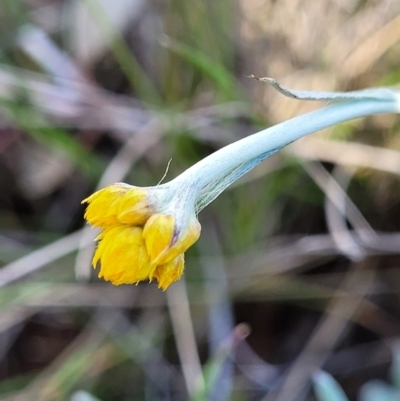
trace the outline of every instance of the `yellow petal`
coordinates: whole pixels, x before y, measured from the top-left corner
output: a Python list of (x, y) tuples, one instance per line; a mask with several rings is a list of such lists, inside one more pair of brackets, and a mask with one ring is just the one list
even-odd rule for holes
[(144, 188), (133, 187), (126, 193), (119, 203), (118, 219), (122, 224), (133, 225), (131, 226), (139, 225), (143, 225), (150, 216), (152, 212), (150, 203), (149, 202), (149, 190)]
[(88, 203), (84, 216), (88, 223), (96, 227), (100, 227), (104, 229), (120, 224), (117, 218), (117, 215), (119, 211), (118, 203), (131, 187), (125, 184), (119, 183), (104, 188), (96, 192), (89, 197), (83, 200), (82, 203)]
[(95, 268), (99, 260), (101, 265), (99, 275), (99, 277), (103, 277), (105, 280), (110, 281), (115, 285), (137, 283), (140, 281), (153, 278), (154, 274), (155, 266), (151, 264), (145, 245), (143, 235), (143, 230), (139, 227), (117, 226), (105, 230), (100, 236), (101, 239), (93, 258), (93, 265)]
[[(173, 215), (157, 213), (151, 216), (146, 223), (144, 229), (144, 234), (146, 245), (151, 261), (153, 262), (162, 254), (169, 248), (173, 238), (175, 223), (175, 218)], [(160, 262), (155, 264), (161, 264)]]
[(152, 215), (146, 223), (144, 227), (144, 235), (148, 252), (152, 263), (159, 265), (170, 262), (180, 254), (185, 252), (200, 236), (201, 226), (195, 218), (191, 220), (185, 227), (179, 229), (175, 223), (175, 216), (161, 213)]
[(161, 288), (165, 291), (173, 282), (177, 280), (182, 276), (184, 268), (184, 254), (180, 254), (174, 259), (170, 262), (159, 266), (158, 265), (154, 273), (154, 277), (158, 280), (158, 284), (159, 288)]

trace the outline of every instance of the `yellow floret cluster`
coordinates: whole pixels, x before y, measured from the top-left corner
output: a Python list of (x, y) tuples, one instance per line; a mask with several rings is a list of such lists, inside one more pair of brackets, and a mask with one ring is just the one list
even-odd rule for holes
[(137, 283), (143, 280), (151, 280), (156, 279), (160, 288), (164, 290), (172, 283), (181, 277), (184, 269), (184, 253), (200, 236), (200, 225), (196, 219), (192, 219), (183, 227), (178, 225), (174, 214), (160, 211), (151, 202), (151, 188), (134, 187), (123, 183), (118, 183), (99, 190), (82, 202), (88, 204), (85, 214), (85, 219), (94, 227), (98, 227), (101, 231), (96, 239), (99, 243), (95, 252), (92, 264), (95, 269), (100, 262), (99, 276), (116, 285)]

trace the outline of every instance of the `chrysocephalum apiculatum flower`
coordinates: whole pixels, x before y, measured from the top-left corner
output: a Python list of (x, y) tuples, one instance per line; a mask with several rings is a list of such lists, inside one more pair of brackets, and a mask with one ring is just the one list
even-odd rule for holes
[(93, 258), (93, 266), (100, 262), (100, 276), (116, 285), (127, 283), (137, 283), (143, 280), (156, 278), (161, 288), (165, 289), (182, 275), (184, 264), (184, 253), (198, 238), (200, 234), (200, 225), (195, 215), (193, 194), (189, 191), (178, 195), (179, 188), (174, 189), (171, 185), (166, 184), (155, 187), (141, 188), (128, 185), (124, 183), (117, 183), (98, 191), (83, 201), (88, 204), (85, 215), (86, 220), (94, 227), (98, 227), (101, 231), (97, 239), (99, 243)]
[(400, 93), (391, 89), (379, 88), (350, 92), (317, 92), (288, 90), (270, 78), (259, 79), (270, 84), (283, 94), (296, 99), (322, 101), (334, 103), (323, 108), (276, 125), (224, 147), (191, 167), (169, 183), (147, 188), (136, 187), (123, 183), (118, 183), (99, 190), (83, 201), (87, 206), (85, 217), (89, 224), (101, 230), (96, 240), (99, 242), (93, 258), (93, 267), (100, 263), (99, 276), (116, 285), (137, 283), (143, 280), (157, 280), (160, 288), (165, 289), (182, 275), (184, 267), (184, 252), (198, 240), (201, 228), (197, 218), (198, 212), (211, 202), (228, 186), (270, 155), (297, 139), (332, 125), (348, 120), (374, 114), (400, 112)]

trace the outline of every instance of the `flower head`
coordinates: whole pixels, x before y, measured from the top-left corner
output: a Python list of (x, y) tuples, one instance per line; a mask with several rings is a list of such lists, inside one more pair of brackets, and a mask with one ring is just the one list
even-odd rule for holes
[(400, 111), (400, 95), (396, 91), (380, 88), (351, 92), (316, 92), (288, 90), (272, 79), (260, 79), (269, 83), (285, 95), (296, 99), (324, 101), (336, 103), (269, 128), (231, 144), (200, 161), (169, 183), (153, 187), (141, 188), (122, 183), (118, 183), (99, 190), (82, 202), (87, 204), (85, 217), (89, 224), (102, 230), (97, 238), (99, 243), (93, 258), (94, 268), (100, 262), (100, 276), (116, 285), (156, 279), (159, 286), (165, 290), (170, 284), (181, 277), (184, 267), (184, 252), (198, 240), (201, 228), (196, 216), (199, 211), (212, 201), (227, 187), (269, 156), (295, 140), (326, 127), (351, 119), (374, 114)]
[[(100, 261), (99, 277), (111, 282), (115, 285), (137, 283), (143, 280), (157, 279), (160, 288), (165, 289), (173, 282), (181, 277), (184, 267), (184, 253), (199, 237), (201, 228), (194, 213), (194, 208), (184, 208), (189, 199), (183, 195), (181, 202), (177, 201), (177, 194), (171, 197), (171, 190), (164, 187), (139, 188), (122, 183), (118, 183), (97, 191), (82, 202), (88, 204), (85, 214), (85, 218), (91, 225), (100, 229), (100, 233), (96, 239), (99, 243), (95, 252), (92, 264), (95, 269)], [(173, 202), (168, 201), (173, 198)]]

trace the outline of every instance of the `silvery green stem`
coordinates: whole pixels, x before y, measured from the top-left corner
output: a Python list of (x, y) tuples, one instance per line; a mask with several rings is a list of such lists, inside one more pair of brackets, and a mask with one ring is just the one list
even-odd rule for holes
[(345, 93), (323, 92), (290, 91), (279, 87), (296, 98), (308, 100), (322, 100), (338, 101), (342, 103), (333, 104), (276, 125), (233, 143), (215, 152), (192, 166), (170, 183), (190, 183), (191, 189), (202, 194), (201, 208), (210, 202), (229, 185), (271, 154), (294, 141), (300, 138), (333, 125), (349, 120), (374, 114), (389, 113), (398, 113), (400, 109), (400, 93), (384, 88)]

